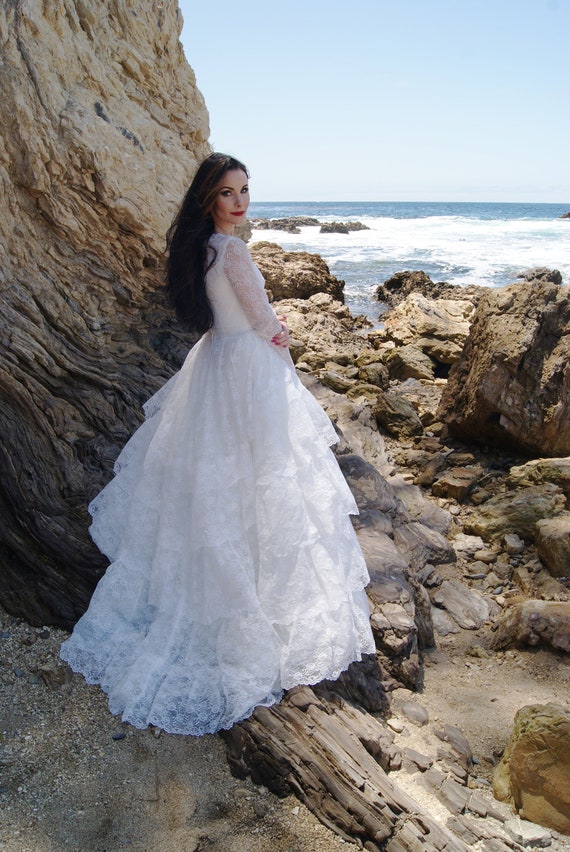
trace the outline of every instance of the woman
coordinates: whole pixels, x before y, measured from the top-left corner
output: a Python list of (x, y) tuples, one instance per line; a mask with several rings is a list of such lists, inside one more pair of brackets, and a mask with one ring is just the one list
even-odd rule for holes
[(335, 678), (353, 661), (374, 650), (365, 591), (368, 575), (349, 517), (358, 510), (329, 447), (338, 438), (327, 416), (298, 380), (288, 353), (289, 332), (267, 301), (262, 278), (242, 240), (233, 236), (236, 224), (243, 221), (250, 201), (246, 166), (224, 154), (213, 154), (200, 165), (168, 235), (167, 292), (181, 322), (204, 335), (190, 352), (182, 368), (145, 406), (146, 420), (125, 446), (115, 465), (115, 477), (90, 505), (92, 538), (112, 563), (96, 588), (89, 608), (62, 647), (62, 658), (108, 693), (110, 710), (139, 728), (152, 724), (171, 732), (199, 735), (227, 728), (250, 715), (256, 706), (273, 704), (293, 685)]

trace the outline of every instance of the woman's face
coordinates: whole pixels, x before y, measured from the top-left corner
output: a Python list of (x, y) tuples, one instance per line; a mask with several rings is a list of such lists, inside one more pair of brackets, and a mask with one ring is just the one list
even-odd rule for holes
[(249, 191), (247, 174), (239, 168), (226, 171), (218, 188), (212, 211), (216, 233), (233, 234), (235, 226), (244, 221), (249, 204)]

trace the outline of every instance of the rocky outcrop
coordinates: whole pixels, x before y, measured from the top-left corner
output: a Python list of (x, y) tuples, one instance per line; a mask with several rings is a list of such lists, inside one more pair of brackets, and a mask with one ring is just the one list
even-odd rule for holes
[(565, 456), (570, 454), (570, 362), (568, 358), (568, 343), (570, 335), (570, 288), (536, 280), (485, 292), (480, 301), (461, 357), (450, 372), (448, 384), (443, 393), (438, 413), (453, 435), (464, 440), (514, 447), (531, 456)]
[(297, 234), (301, 232), (301, 227), (308, 226), (317, 226), (320, 224), (318, 220), (312, 217), (295, 216), (286, 218), (266, 219), (254, 218), (250, 220), (253, 230), (277, 230)]
[(412, 293), (384, 316), (384, 337), (398, 346), (413, 345), (432, 360), (435, 371), (438, 366), (444, 365), (448, 367), (459, 359), (469, 332), (475, 305), (468, 299), (430, 299), (419, 293)]
[(157, 294), (165, 232), (198, 160), (208, 153), (208, 114), (178, 40), (182, 22), (174, 4), (135, 4), (128, 0), (88, 0), (41, 4), (16, 1), (0, 7), (0, 29), (3, 38), (0, 71), (0, 174), (4, 201), (0, 215), (0, 398), (0, 468), (2, 485), (0, 495), (0, 599), (8, 609), (35, 623), (72, 624), (85, 606), (106, 562), (88, 539), (86, 503), (108, 479), (115, 456), (140, 419), (140, 405), (169, 376), (187, 347), (163, 312)]
[(475, 305), (483, 292), (485, 288), (475, 286), (461, 287), (445, 282), (434, 282), (424, 271), (401, 271), (396, 273), (377, 287), (375, 296), (378, 300), (393, 307), (397, 305), (413, 293), (422, 295), (430, 299), (467, 299)]
[(507, 608), (494, 626), (494, 633), (491, 644), (495, 651), (512, 647), (541, 646), (570, 654), (570, 603), (566, 601), (547, 601), (533, 599), (525, 601), (520, 601)]
[(334, 221), (332, 222), (323, 223), (320, 228), (320, 233), (326, 234), (331, 233), (347, 234), (354, 231), (369, 230), (369, 227), (358, 221), (354, 221), (340, 222)]
[(265, 280), (266, 286), (274, 300), (293, 298), (306, 299), (319, 292), (326, 293), (339, 302), (344, 302), (344, 283), (331, 274), (327, 264), (320, 256), (304, 252), (286, 252), (276, 244), (264, 241), (251, 244), (250, 251)]
[(547, 267), (534, 267), (519, 274), (517, 278), (525, 282), (544, 283), (550, 282), (558, 285), (562, 285), (562, 276), (559, 270), (546, 268)]
[(498, 799), (511, 802), (524, 819), (553, 828), (570, 836), (570, 714), (567, 709), (555, 703), (539, 706), (527, 706), (520, 709), (516, 715), (513, 733), (493, 780), (494, 793)]

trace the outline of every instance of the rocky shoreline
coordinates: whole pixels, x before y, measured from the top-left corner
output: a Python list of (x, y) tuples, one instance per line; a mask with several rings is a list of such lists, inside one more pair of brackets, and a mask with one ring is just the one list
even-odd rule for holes
[[(439, 292), (432, 283), (403, 278), (389, 287), (393, 308), (382, 330), (371, 331), (363, 318), (353, 317), (338, 298), (339, 285), (316, 257), (283, 258), (279, 248), (257, 243), (251, 251), (268, 280), (278, 311), (287, 315), (293, 337), (292, 352), (299, 374), (330, 415), (341, 437), (336, 452), (361, 510), (356, 526), (372, 573), (373, 622), (381, 666), (380, 676), (355, 672), (333, 693), (294, 689), (275, 712), (297, 731), (299, 751), (308, 712), (321, 714), (321, 730), (333, 723), (363, 738), (359, 725), (370, 725), (379, 744), (376, 759), (387, 772), (386, 798), (406, 796), (408, 818), (415, 808), (454, 849), (570, 848), (570, 840), (556, 829), (518, 821), (511, 804), (496, 801), (491, 790), (496, 768), (508, 743), (516, 712), (528, 704), (566, 707), (570, 677), (570, 611), (564, 529), (557, 539), (548, 524), (565, 524), (570, 475), (568, 458), (530, 459), (519, 450), (458, 440), (438, 417), (450, 367), (459, 360), (481, 294)], [(349, 839), (369, 849), (386, 848), (340, 810), (332, 818), (297, 786), (278, 788), (285, 757), (275, 751), (266, 755), (268, 782), (260, 785), (259, 756), (254, 771), (246, 744), (265, 734), (269, 711), (258, 714), (225, 737), (234, 774), (230, 776), (221, 737), (182, 738), (155, 730), (137, 731), (110, 716), (102, 693), (71, 674), (56, 656), (63, 631), (34, 627), (3, 612), (1, 630), (2, 762), (0, 842), (9, 852), (65, 848), (170, 849), (202, 850), (216, 845), (232, 852), (267, 850), (333, 850)], [(399, 829), (401, 848), (432, 848), (416, 826), (415, 842)], [(300, 281), (312, 281), (316, 292), (301, 299), (290, 296)], [(421, 323), (417, 304), (426, 308), (430, 323)], [(442, 302), (469, 302), (458, 312)], [(320, 821), (290, 795), (293, 789)], [(350, 709), (369, 703), (364, 718)], [(568, 804), (558, 802), (563, 818)], [(402, 334), (413, 327), (412, 341)], [(388, 572), (375, 568), (377, 558)], [(373, 683), (379, 691), (371, 702)]]

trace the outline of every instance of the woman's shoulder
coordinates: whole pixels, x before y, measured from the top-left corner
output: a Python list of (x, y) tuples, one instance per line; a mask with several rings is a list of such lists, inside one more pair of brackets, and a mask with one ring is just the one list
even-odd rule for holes
[(219, 244), (234, 244), (240, 246), (246, 246), (245, 242), (239, 237), (222, 233), (215, 232), (210, 236), (209, 241), (210, 243)]
[(249, 257), (249, 252), (246, 243), (239, 237), (233, 235), (229, 235), (221, 233), (213, 233), (209, 239), (209, 245), (217, 251), (218, 255), (225, 255), (229, 252), (228, 258), (231, 256), (237, 258), (247, 256)]

